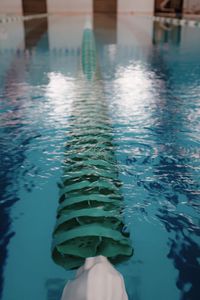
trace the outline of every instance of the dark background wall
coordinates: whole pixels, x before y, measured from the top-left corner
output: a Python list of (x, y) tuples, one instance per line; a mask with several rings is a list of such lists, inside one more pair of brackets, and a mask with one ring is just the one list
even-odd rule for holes
[(169, 0), (166, 4), (164, 8), (162, 10), (161, 6), (164, 1), (165, 0), (155, 0), (154, 4), (155, 2), (154, 8), (155, 6), (155, 12), (161, 12), (168, 13), (173, 12), (178, 13), (176, 12), (181, 13), (183, 10), (183, 4), (184, 0)]
[(116, 13), (117, 11), (117, 0), (93, 0), (93, 9), (94, 13)]
[(47, 7), (46, 0), (22, 0), (23, 14), (25, 15), (38, 14), (43, 13), (47, 13)]

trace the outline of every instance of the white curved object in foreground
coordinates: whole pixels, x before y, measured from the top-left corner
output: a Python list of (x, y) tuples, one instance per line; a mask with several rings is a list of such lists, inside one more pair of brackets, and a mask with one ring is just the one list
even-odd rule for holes
[(125, 288), (124, 281), (122, 276), (111, 264), (106, 257), (102, 256), (87, 258), (84, 265), (78, 269), (75, 279), (67, 283), (64, 289), (61, 300), (128, 300), (127, 294)]

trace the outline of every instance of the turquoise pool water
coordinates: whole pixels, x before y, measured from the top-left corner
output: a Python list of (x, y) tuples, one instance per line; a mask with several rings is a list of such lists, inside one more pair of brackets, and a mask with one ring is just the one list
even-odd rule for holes
[(0, 239), (0, 300), (57, 300), (66, 281), (73, 276), (74, 272), (65, 270), (54, 264), (51, 258), (52, 231), (55, 223), (59, 189), (57, 185), (62, 174), (62, 165), (69, 130), (77, 99), (84, 102), (92, 86), (90, 96), (93, 102), (102, 101), (106, 103), (107, 111), (112, 129), (112, 137), (120, 180), (123, 184), (121, 192), (124, 198), (124, 219), (130, 234), (135, 253), (132, 258), (118, 266), (125, 279), (129, 300), (161, 299), (166, 300), (197, 300), (200, 296), (199, 280), (200, 276), (200, 261), (199, 180), (200, 154), (199, 145), (200, 129), (199, 125), (200, 97), (200, 28), (183, 27), (155, 22), (150, 18), (127, 16), (120, 16), (116, 19), (96, 16), (93, 22), (97, 53), (98, 71), (95, 81), (92, 85), (84, 75), (81, 59), (83, 32), (87, 17), (83, 16), (59, 17), (54, 16), (41, 20), (4, 24), (0, 24), (0, 65), (1, 129), (0, 149), (1, 161)]

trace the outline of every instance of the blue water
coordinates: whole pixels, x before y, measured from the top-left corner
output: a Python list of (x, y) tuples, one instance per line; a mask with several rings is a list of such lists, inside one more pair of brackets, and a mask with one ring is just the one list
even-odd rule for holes
[[(130, 260), (118, 266), (125, 279), (129, 300), (161, 299), (166, 300), (196, 300), (200, 298), (200, 221), (199, 217), (200, 183), (199, 161), (200, 155), (199, 143), (200, 133), (199, 117), (200, 107), (200, 28), (195, 28), (163, 25), (143, 17), (119, 16), (116, 23), (108, 18), (95, 29), (99, 74), (92, 93), (107, 103), (109, 117), (113, 130), (113, 141), (118, 164), (119, 178), (123, 184), (121, 191), (124, 198), (124, 218), (130, 232), (135, 254)], [(86, 16), (57, 18), (52, 16), (47, 20), (48, 30), (31, 34), (30, 24), (12, 23), (0, 25), (0, 95), (1, 123), (0, 156), (1, 160), (0, 179), (0, 248), (0, 300), (57, 300), (66, 281), (74, 275), (73, 271), (66, 271), (55, 265), (51, 258), (52, 231), (55, 223), (59, 189), (57, 185), (62, 174), (62, 164), (73, 105), (78, 98), (84, 100), (84, 81), (81, 68), (81, 45)]]

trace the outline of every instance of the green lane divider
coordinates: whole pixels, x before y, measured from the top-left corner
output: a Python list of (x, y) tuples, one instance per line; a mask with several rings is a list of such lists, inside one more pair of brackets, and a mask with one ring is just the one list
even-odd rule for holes
[(96, 54), (96, 50), (95, 41), (93, 33), (91, 29), (88, 28), (84, 30), (82, 44), (82, 68), (83, 72), (87, 78), (89, 80), (90, 80), (94, 77), (96, 70), (96, 60), (97, 62)]
[(108, 257), (114, 264), (118, 256), (120, 261), (122, 255), (126, 257), (130, 257), (133, 251), (129, 240), (126, 236), (119, 232), (119, 228), (114, 229), (105, 226), (101, 223), (92, 222), (91, 224), (87, 225), (83, 225), (64, 232), (61, 231), (60, 233), (54, 235), (54, 240), (52, 256), (57, 263), (60, 264), (66, 268), (74, 268), (78, 267), (84, 263), (85, 258), (94, 256), (101, 255)]
[[(94, 38), (92, 30), (88, 28), (84, 30), (82, 45), (82, 70), (85, 77), (86, 84), (82, 97), (85, 100), (80, 100), (80, 95), (74, 102), (74, 107), (67, 137), (63, 166), (63, 176), (60, 183), (59, 204), (57, 211), (57, 220), (53, 234), (52, 257), (56, 263), (67, 269), (72, 269), (81, 266), (84, 262), (85, 258), (100, 255), (107, 256), (112, 263), (117, 263), (128, 259), (133, 253), (133, 249), (130, 242), (129, 235), (126, 231), (122, 216), (123, 206), (123, 199), (120, 190), (122, 184), (118, 178), (118, 171), (112, 136), (112, 130), (101, 85), (97, 85), (98, 81), (96, 78), (98, 74), (97, 58)], [(93, 92), (93, 87), (98, 94), (98, 98)]]

